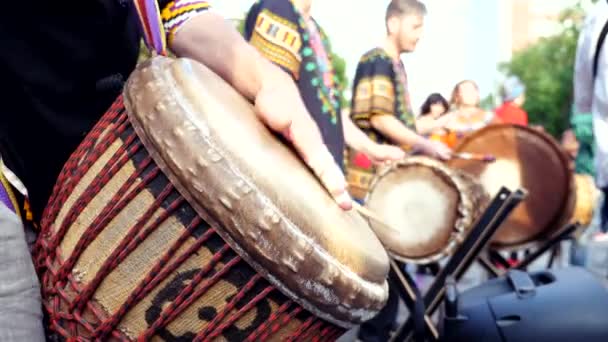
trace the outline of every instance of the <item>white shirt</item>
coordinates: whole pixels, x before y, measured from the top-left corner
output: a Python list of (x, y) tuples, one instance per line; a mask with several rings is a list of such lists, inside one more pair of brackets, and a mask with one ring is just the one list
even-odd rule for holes
[(593, 113), (594, 134), (597, 146), (595, 161), (598, 187), (608, 187), (608, 36), (599, 54), (598, 71), (595, 81), (593, 79), (593, 61), (598, 40), (601, 32), (608, 19), (608, 1), (600, 0), (590, 11), (585, 21), (578, 43), (574, 80), (574, 100), (575, 110), (580, 113)]

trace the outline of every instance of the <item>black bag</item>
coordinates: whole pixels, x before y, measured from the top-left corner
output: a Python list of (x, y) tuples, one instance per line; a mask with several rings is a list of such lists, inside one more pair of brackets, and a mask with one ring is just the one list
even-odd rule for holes
[(458, 295), (454, 282), (447, 285), (444, 311), (442, 341), (525, 342), (569, 342), (608, 342), (608, 290), (595, 278), (589, 273), (581, 268), (569, 268), (564, 270), (548, 271), (529, 274), (525, 272), (515, 270), (509, 271), (507, 276), (491, 280), (484, 284)]

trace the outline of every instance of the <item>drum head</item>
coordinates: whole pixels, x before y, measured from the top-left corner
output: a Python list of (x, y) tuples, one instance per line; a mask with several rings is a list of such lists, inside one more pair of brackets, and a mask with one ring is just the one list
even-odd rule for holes
[(465, 138), (455, 151), (494, 155), (497, 161), (493, 163), (482, 163), (477, 161), (451, 160), (449, 165), (467, 172), (476, 177), (491, 196), (495, 196), (500, 188), (504, 186), (512, 190), (523, 188), (528, 191), (528, 196), (514, 211), (497, 232), (493, 240), (495, 247), (517, 247), (540, 238), (556, 229), (570, 216), (571, 209), (570, 193), (572, 185), (572, 176), (568, 168), (567, 157), (553, 138), (546, 134), (530, 128), (512, 125), (492, 125), (478, 131)]
[(575, 182), (575, 190), (572, 195), (575, 196), (575, 208), (570, 223), (579, 223), (582, 228), (586, 228), (592, 221), (597, 201), (600, 195), (599, 191), (596, 186), (594, 180), (590, 175), (584, 174), (577, 174), (574, 176)]
[(372, 187), (365, 205), (385, 221), (395, 231), (388, 231), (372, 220), (370, 224), (391, 254), (401, 260), (422, 264), (438, 260), (450, 254), (474, 219), (472, 195), (462, 177), (438, 162), (427, 158), (417, 157), (406, 159), (388, 168), (380, 170), (372, 183)]
[(323, 318), (343, 326), (371, 318), (383, 306), (387, 296), (388, 256), (365, 220), (354, 211), (343, 212), (301, 160), (257, 119), (252, 105), (217, 75), (201, 64), (191, 60), (157, 57), (139, 66), (130, 78), (125, 91), (126, 106), (131, 120), (140, 138), (161, 169), (202, 217), (216, 228), (218, 232), (253, 268), (300, 305)]

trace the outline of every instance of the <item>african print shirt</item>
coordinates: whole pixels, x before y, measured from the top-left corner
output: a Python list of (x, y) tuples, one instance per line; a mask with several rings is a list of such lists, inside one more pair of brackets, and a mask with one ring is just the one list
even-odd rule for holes
[[(378, 143), (389, 143), (388, 139), (371, 126), (371, 117), (378, 115), (394, 115), (409, 128), (415, 129), (415, 120), (411, 106), (405, 69), (401, 61), (394, 61), (383, 48), (375, 48), (362, 56), (358, 65), (353, 87), (353, 93), (351, 117), (357, 126), (372, 140)], [(367, 192), (371, 180), (375, 173), (375, 169), (369, 160), (364, 154), (349, 150), (347, 159), (348, 179), (351, 194), (358, 199), (363, 199)]]
[(329, 54), (330, 49), (327, 40), (319, 26), (313, 19), (305, 20), (290, 0), (260, 0), (253, 5), (248, 14), (245, 25), (245, 38), (268, 59), (280, 67), (290, 75), (296, 83), (306, 106), (319, 127), (325, 143), (339, 165), (343, 166), (344, 138), (340, 112), (339, 94), (335, 85), (335, 78)]
[(415, 119), (412, 112), (405, 69), (401, 61), (394, 61), (382, 48), (376, 48), (363, 55), (358, 65), (353, 87), (352, 111), (351, 116), (358, 127), (368, 134), (371, 139), (379, 143), (385, 143), (389, 141), (372, 127), (370, 121), (374, 115), (393, 115), (410, 128), (415, 128)]

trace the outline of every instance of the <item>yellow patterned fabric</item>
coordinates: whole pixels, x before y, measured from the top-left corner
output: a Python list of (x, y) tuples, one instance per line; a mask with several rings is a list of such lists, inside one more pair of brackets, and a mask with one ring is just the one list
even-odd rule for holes
[(369, 119), (375, 115), (393, 115), (395, 103), (395, 90), (391, 80), (388, 76), (380, 75), (362, 78), (358, 83), (355, 90), (355, 98), (353, 102), (353, 111), (352, 118), (362, 127), (369, 128)]
[(299, 75), (300, 66), (302, 59), (300, 53), (302, 42), (297, 26), (293, 23), (273, 13), (264, 8), (258, 16), (250, 41), (251, 44), (255, 47), (269, 60), (283, 67), (289, 71), (298, 79)]
[[(10, 210), (14, 212), (21, 218), (20, 207), (14, 192), (13, 191), (13, 187), (7, 179), (2, 171), (3, 167), (0, 167), (0, 198), (1, 202), (5, 204)], [(0, 166), (3, 166), (1, 159), (0, 161)]]
[(206, 1), (198, 0), (175, 0), (166, 5), (161, 12), (161, 16), (168, 39), (169, 44), (171, 43), (175, 35), (185, 22), (186, 22), (202, 12), (210, 8), (210, 4)]

